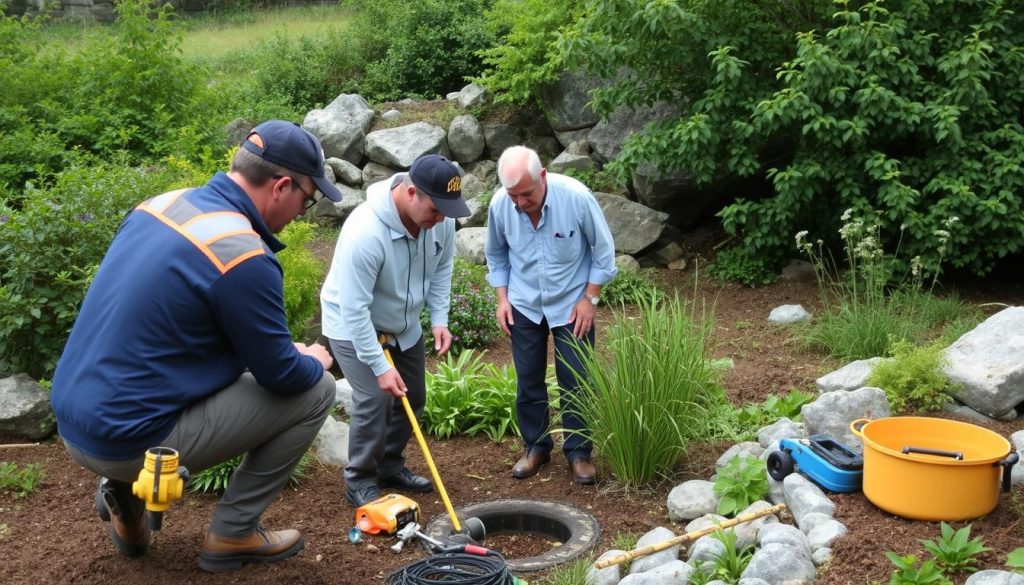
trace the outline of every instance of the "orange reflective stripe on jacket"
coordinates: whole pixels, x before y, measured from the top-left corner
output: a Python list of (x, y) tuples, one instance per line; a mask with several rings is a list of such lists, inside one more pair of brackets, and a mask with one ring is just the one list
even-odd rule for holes
[(180, 189), (156, 196), (138, 205), (136, 209), (150, 214), (187, 239), (198, 249), (223, 273), (247, 259), (265, 253), (262, 240), (252, 227), (248, 219), (241, 213), (223, 210), (204, 213), (183, 197), (190, 189)]

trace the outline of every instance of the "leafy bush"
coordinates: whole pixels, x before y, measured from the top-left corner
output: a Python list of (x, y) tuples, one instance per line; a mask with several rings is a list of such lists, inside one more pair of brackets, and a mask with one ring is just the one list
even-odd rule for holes
[(538, 99), (544, 86), (558, 79), (564, 68), (564, 58), (558, 46), (559, 30), (570, 27), (579, 15), (585, 2), (581, 0), (496, 0), (486, 15), (488, 27), (499, 41), (493, 46), (483, 49), (480, 53), (487, 68), (474, 82), (488, 88), (495, 96), (495, 101), (501, 103), (525, 104), (532, 99)]
[[(719, 213), (727, 231), (740, 237), (750, 256), (773, 267), (788, 255), (786, 234), (804, 228), (830, 233), (840, 209), (879, 209), (880, 242), (891, 247), (901, 239), (906, 258), (918, 257), (923, 271), (936, 274), (945, 263), (985, 275), (999, 259), (1022, 250), (1019, 228), (1024, 201), (1014, 194), (1024, 189), (1024, 129), (1019, 114), (1024, 108), (1024, 78), (1016, 73), (1024, 62), (1024, 13), (1008, 0), (979, 3), (965, 0), (938, 3), (918, 0), (852, 2), (840, 0), (828, 31), (799, 28), (794, 56), (782, 63), (770, 90), (764, 82), (765, 65), (776, 68), (779, 44), (771, 44), (771, 55), (720, 36), (709, 53), (711, 68), (696, 66), (690, 71), (709, 80), (704, 92), (678, 91), (693, 100), (683, 117), (653, 126), (624, 145), (622, 160), (628, 169), (652, 160), (665, 170), (688, 169), (702, 182), (765, 175), (771, 184), (769, 197), (758, 193), (739, 199)], [(668, 43), (666, 31), (676, 25), (680, 35), (691, 33), (689, 12), (672, 16), (667, 2), (657, 16), (631, 19), (612, 10), (592, 17), (608, 27), (637, 27), (650, 23), (653, 32), (626, 35), (602, 51), (609, 55), (645, 55), (654, 65), (651, 74), (641, 68), (628, 89), (609, 93), (617, 101), (671, 99), (671, 88), (660, 81), (680, 67), (668, 51), (683, 43)], [(960, 229), (951, 239), (945, 257), (939, 251), (949, 217), (960, 217)], [(623, 43), (632, 49), (615, 52)]]
[(17, 498), (25, 498), (40, 485), (45, 475), (38, 464), (29, 464), (19, 468), (19, 464), (12, 462), (0, 462), (0, 491), (7, 492)]
[(655, 282), (655, 271), (651, 269), (640, 269), (624, 266), (618, 266), (619, 270), (615, 278), (603, 287), (600, 294), (602, 301), (607, 305), (613, 306), (625, 304), (638, 305), (651, 300), (659, 300), (664, 297), (664, 293)]
[[(5, 81), (5, 91), (0, 94), (0, 149), (6, 154), (0, 166), (0, 188), (19, 189), (29, 180), (45, 179), (65, 165), (81, 162), (81, 153), (91, 153), (106, 158), (127, 154), (126, 162), (133, 163), (172, 153), (185, 157), (198, 152), (211, 141), (212, 131), (203, 124), (206, 108), (197, 101), (202, 93), (202, 71), (183, 60), (179, 52), (180, 38), (173, 30), (170, 7), (153, 8), (146, 0), (127, 0), (116, 3), (117, 21), (112, 27), (96, 27), (86, 36), (80, 49), (68, 52), (53, 49), (32, 38), (35, 30), (29, 21), (0, 15), (0, 75)], [(200, 140), (178, 140), (183, 129), (187, 135)]]
[[(282, 32), (249, 46), (233, 51), (218, 65), (226, 73), (245, 72), (242, 76), (229, 75), (223, 86), (242, 84), (250, 93), (257, 87), (260, 101), (266, 99), (277, 100), (294, 114), (285, 118), (300, 118), (309, 110), (322, 107), (342, 93), (359, 93), (359, 84), (364, 74), (365, 65), (360, 48), (347, 28), (329, 27), (321, 32), (296, 37)], [(235, 116), (246, 116), (252, 114), (236, 111)], [(241, 103), (255, 102), (249, 97), (245, 97)], [(268, 117), (257, 115), (254, 119), (260, 120)]]
[(746, 249), (738, 247), (732, 247), (724, 250), (716, 255), (715, 259), (707, 268), (707, 275), (720, 280), (737, 282), (752, 287), (770, 284), (778, 280), (778, 273), (773, 266), (754, 256)]
[(918, 567), (918, 558), (912, 554), (901, 556), (889, 551), (884, 554), (896, 567), (890, 579), (890, 585), (953, 585), (951, 581), (944, 576), (941, 569), (936, 566), (934, 559), (923, 561)]
[(954, 386), (941, 371), (944, 362), (943, 345), (938, 343), (918, 347), (907, 341), (901, 340), (893, 344), (893, 359), (876, 364), (868, 379), (868, 385), (884, 389), (893, 414), (900, 414), (917, 410), (930, 411), (940, 410), (948, 400)]
[(466, 77), (479, 73), (482, 62), (477, 52), (493, 45), (494, 37), (486, 28), (483, 14), (491, 0), (423, 0), (416, 2), (401, 0), (350, 0), (349, 4), (355, 15), (349, 33), (355, 40), (357, 48), (365, 62), (365, 76), (360, 84), (361, 93), (368, 99), (376, 101), (394, 100), (414, 95), (426, 97), (441, 96), (464, 87)]
[(499, 442), (508, 434), (518, 435), (519, 431), (517, 423), (515, 406), (517, 393), (515, 371), (509, 366), (498, 367), (482, 362), (483, 354), (475, 354), (473, 350), (467, 350), (455, 357), (449, 353), (445, 362), (438, 364), (436, 373), (426, 372), (427, 397), (422, 416), (424, 427), (432, 434), (443, 440), (462, 433), (470, 435), (482, 432), (495, 442)]
[[(451, 300), (448, 325), (453, 337), (451, 352), (457, 354), (467, 349), (485, 348), (499, 331), (495, 316), (496, 305), (491, 287), (486, 282), (486, 268), (468, 262), (460, 258), (455, 258), (452, 279)], [(429, 313), (425, 307), (421, 317), (425, 345), (428, 350), (433, 349), (434, 341), (431, 330)]]
[(617, 478), (629, 485), (647, 484), (671, 473), (691, 440), (709, 438), (713, 412), (727, 400), (708, 353), (708, 346), (713, 314), (677, 298), (661, 302), (649, 300), (640, 305), (640, 316), (634, 319), (619, 313), (607, 331), (607, 342), (601, 347), (584, 347), (581, 351), (581, 360), (585, 373), (577, 406), (583, 419), (588, 422), (587, 435)]
[(0, 306), (0, 372), (25, 372), (37, 379), (51, 376), (92, 277), (124, 217), (142, 200), (173, 188), (197, 184), (198, 169), (178, 161), (145, 170), (129, 167), (120, 161), (109, 164), (71, 167), (56, 176), (52, 187), (26, 190), (16, 207), (0, 198)]
[(311, 223), (298, 221), (289, 224), (278, 236), (288, 248), (277, 254), (277, 258), (281, 265), (284, 273), (284, 301), (289, 330), (295, 340), (301, 339), (310, 320), (319, 308), (319, 297), (318, 292), (323, 282), (324, 272), (323, 266), (318, 262), (306, 245), (314, 236), (315, 228)]
[(937, 540), (919, 540), (925, 549), (933, 555), (938, 565), (946, 571), (955, 572), (972, 572), (977, 571), (977, 556), (992, 549), (985, 546), (981, 538), (970, 539), (971, 524), (956, 530), (943, 521), (940, 525), (941, 537)]
[(763, 461), (758, 458), (747, 456), (739, 456), (730, 460), (725, 466), (718, 470), (718, 474), (713, 487), (714, 493), (719, 496), (719, 502), (717, 508), (717, 513), (724, 516), (732, 516), (744, 510), (754, 502), (764, 498), (768, 492), (767, 472)]
[[(225, 491), (234, 472), (243, 460), (243, 456), (239, 455), (203, 470), (191, 476), (189, 488), (193, 493), (221, 493)], [(306, 471), (313, 459), (311, 453), (307, 451), (298, 462), (289, 477), (288, 485), (293, 487), (298, 485), (302, 479), (306, 477)]]
[(800, 420), (802, 406), (814, 400), (815, 396), (811, 394), (794, 388), (784, 398), (773, 395), (768, 396), (761, 404), (749, 404), (737, 410), (737, 421), (742, 430), (755, 431), (767, 425), (772, 424), (784, 417), (794, 421)]

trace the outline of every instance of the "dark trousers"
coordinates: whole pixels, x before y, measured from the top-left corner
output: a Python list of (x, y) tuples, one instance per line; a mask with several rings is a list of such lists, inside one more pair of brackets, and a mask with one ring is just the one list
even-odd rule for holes
[[(349, 462), (344, 471), (347, 485), (352, 490), (364, 489), (398, 473), (405, 467), (404, 451), (413, 431), (401, 400), (381, 391), (372, 369), (357, 358), (355, 347), (351, 342), (331, 339), (330, 346), (353, 391), (353, 408), (350, 414), (349, 449)], [(406, 385), (408, 401), (419, 421), (426, 400), (425, 377), (425, 357), (422, 337), (412, 346), (403, 351), (393, 347), (390, 352), (396, 368)]]
[[(513, 361), (517, 374), (517, 419), (527, 450), (548, 453), (553, 449), (553, 441), (550, 435), (550, 419), (547, 389), (545, 381), (549, 333), (554, 339), (556, 377), (559, 386), (564, 434), (563, 451), (570, 462), (582, 457), (590, 458), (592, 443), (578, 432), (586, 429), (585, 422), (576, 411), (575, 400), (580, 391), (576, 372), (583, 372), (582, 364), (573, 344), (573, 323), (550, 329), (545, 318), (537, 325), (513, 307), (514, 325), (510, 326)], [(594, 329), (578, 342), (593, 347), (595, 336)]]

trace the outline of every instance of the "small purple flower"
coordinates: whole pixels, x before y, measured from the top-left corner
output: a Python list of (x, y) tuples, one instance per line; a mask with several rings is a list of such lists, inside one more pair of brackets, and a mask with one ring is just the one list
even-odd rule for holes
[(8, 222), (11, 218), (9, 216), (4, 214), (0, 214), (0, 224)]
[(78, 215), (78, 220), (83, 223), (88, 223), (92, 222), (95, 218), (94, 214), (89, 212), (85, 212)]

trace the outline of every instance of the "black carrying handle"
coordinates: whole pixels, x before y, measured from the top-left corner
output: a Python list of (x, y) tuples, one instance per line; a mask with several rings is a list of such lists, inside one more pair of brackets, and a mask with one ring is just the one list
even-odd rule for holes
[(1006, 492), (1010, 491), (1011, 477), (1011, 469), (1019, 460), (1019, 456), (1017, 452), (1011, 451), (1009, 455), (1003, 460), (995, 462), (994, 465), (1003, 467), (1002, 474), (1002, 491)]
[(957, 460), (963, 460), (963, 456), (962, 452), (948, 451), (908, 446), (904, 446), (901, 452), (904, 454), (923, 454), (947, 457), (953, 458)]

